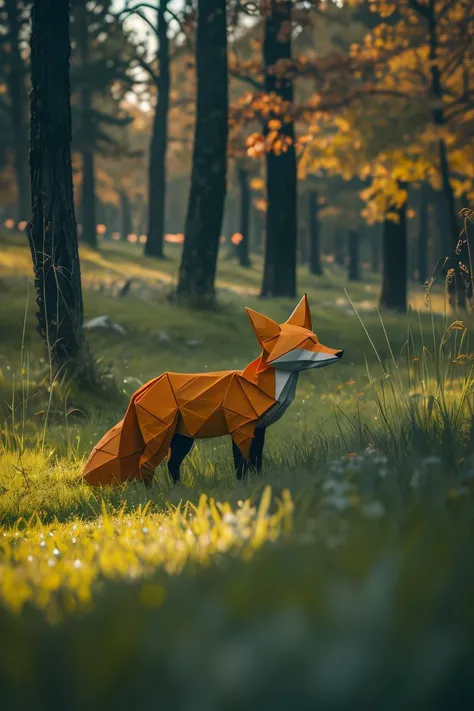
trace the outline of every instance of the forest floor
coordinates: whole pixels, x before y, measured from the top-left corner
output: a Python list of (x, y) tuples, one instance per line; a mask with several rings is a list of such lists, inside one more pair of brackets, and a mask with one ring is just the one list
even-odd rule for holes
[[(162, 464), (150, 490), (139, 484), (98, 492), (84, 485), (80, 477), (85, 457), (102, 434), (122, 416), (130, 394), (142, 383), (164, 371), (195, 372), (244, 367), (259, 351), (243, 306), (249, 306), (282, 322), (296, 305), (288, 300), (258, 300), (261, 260), (245, 270), (223, 255), (218, 269), (218, 309), (200, 312), (170, 303), (168, 296), (177, 272), (179, 252), (169, 245), (167, 261), (149, 261), (135, 245), (104, 244), (98, 252), (81, 249), (86, 321), (105, 314), (119, 327), (87, 330), (88, 344), (103, 377), (94, 393), (62, 380), (51, 383), (42, 345), (36, 332), (30, 255), (23, 236), (0, 236), (0, 685), (7, 708), (141, 708), (157, 697), (164, 708), (206, 710), (345, 708), (412, 709), (455, 707), (472, 692), (468, 662), (474, 637), (473, 501), (474, 464), (473, 375), (468, 326), (446, 312), (443, 291), (434, 291), (428, 308), (422, 287), (412, 286), (409, 315), (377, 314), (378, 280), (369, 274), (359, 283), (347, 283), (343, 271), (331, 265), (320, 280), (300, 268), (299, 291), (309, 294), (314, 330), (325, 345), (345, 350), (340, 364), (301, 375), (295, 401), (282, 420), (269, 429), (263, 473), (240, 483), (234, 479), (229, 438), (198, 442), (182, 468), (182, 482), (172, 487)], [(130, 277), (132, 286), (123, 298), (118, 292)]]

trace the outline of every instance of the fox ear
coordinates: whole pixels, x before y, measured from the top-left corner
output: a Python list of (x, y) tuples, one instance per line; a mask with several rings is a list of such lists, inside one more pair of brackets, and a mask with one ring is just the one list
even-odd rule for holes
[(305, 293), (304, 295), (287, 321), (286, 322), (287, 324), (304, 328), (308, 330), (312, 331), (312, 321), (307, 296)]
[(246, 311), (258, 340), (262, 347), (267, 350), (271, 349), (271, 344), (267, 343), (280, 335), (280, 326), (273, 320), (247, 307)]

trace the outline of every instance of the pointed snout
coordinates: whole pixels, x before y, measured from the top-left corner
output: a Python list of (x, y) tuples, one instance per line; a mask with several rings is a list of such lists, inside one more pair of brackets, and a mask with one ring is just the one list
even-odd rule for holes
[(277, 369), (286, 371), (295, 372), (312, 368), (318, 368), (326, 366), (336, 362), (343, 356), (343, 350), (330, 349), (324, 346), (319, 346), (318, 350), (310, 350), (303, 348), (294, 349), (271, 361), (271, 365)]

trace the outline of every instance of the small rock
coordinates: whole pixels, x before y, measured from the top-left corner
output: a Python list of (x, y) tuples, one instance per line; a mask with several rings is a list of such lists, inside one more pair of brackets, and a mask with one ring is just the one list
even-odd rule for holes
[(202, 340), (196, 339), (185, 340), (185, 345), (186, 345), (191, 348), (196, 348), (202, 345)]
[(113, 323), (111, 328), (121, 335), (125, 335), (127, 333), (124, 327), (121, 325), (117, 323)]
[(112, 321), (108, 315), (104, 315), (93, 318), (83, 324), (83, 328), (86, 330), (96, 330), (100, 329), (107, 330), (113, 330), (121, 335), (125, 335), (126, 331), (124, 327), (117, 323), (112, 322)]
[(112, 321), (108, 315), (102, 315), (89, 320), (84, 323), (83, 328), (87, 330), (101, 329), (110, 329), (112, 326)]
[(168, 343), (172, 340), (168, 333), (164, 331), (154, 331), (150, 333), (150, 336), (155, 342), (165, 344), (163, 343)]

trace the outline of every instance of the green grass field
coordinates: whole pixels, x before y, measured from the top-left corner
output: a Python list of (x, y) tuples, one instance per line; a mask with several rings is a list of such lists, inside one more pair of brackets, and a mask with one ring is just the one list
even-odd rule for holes
[[(335, 266), (320, 280), (300, 269), (299, 290), (309, 295), (315, 331), (323, 344), (346, 351), (342, 363), (300, 376), (296, 400), (283, 419), (269, 429), (263, 473), (239, 484), (233, 476), (229, 438), (199, 442), (183, 466), (181, 484), (172, 486), (162, 465), (150, 490), (138, 484), (97, 492), (82, 484), (81, 469), (91, 447), (122, 415), (131, 392), (164, 370), (188, 372), (244, 367), (259, 351), (243, 307), (248, 305), (278, 320), (285, 321), (295, 304), (285, 300), (259, 301), (260, 261), (247, 271), (222, 257), (218, 271), (219, 305), (215, 311), (195, 311), (170, 303), (168, 296), (176, 275), (179, 255), (171, 246), (166, 262), (146, 261), (134, 245), (105, 244), (100, 252), (81, 251), (86, 319), (106, 314), (126, 331), (89, 331), (88, 343), (103, 377), (93, 393), (61, 379), (50, 382), (48, 363), (35, 324), (30, 256), (23, 237), (9, 234), (0, 238), (0, 686), (4, 708), (39, 709), (143, 708), (151, 702), (161, 708), (231, 711), (244, 709), (418, 709), (470, 708), (474, 578), (472, 483), (474, 479), (473, 376), (468, 316), (460, 320), (446, 312), (443, 290), (433, 292), (429, 309), (422, 288), (413, 286), (408, 317), (377, 313), (378, 281), (369, 274), (360, 284), (350, 284)], [(133, 278), (131, 291), (122, 299), (117, 293), (127, 278)]]

